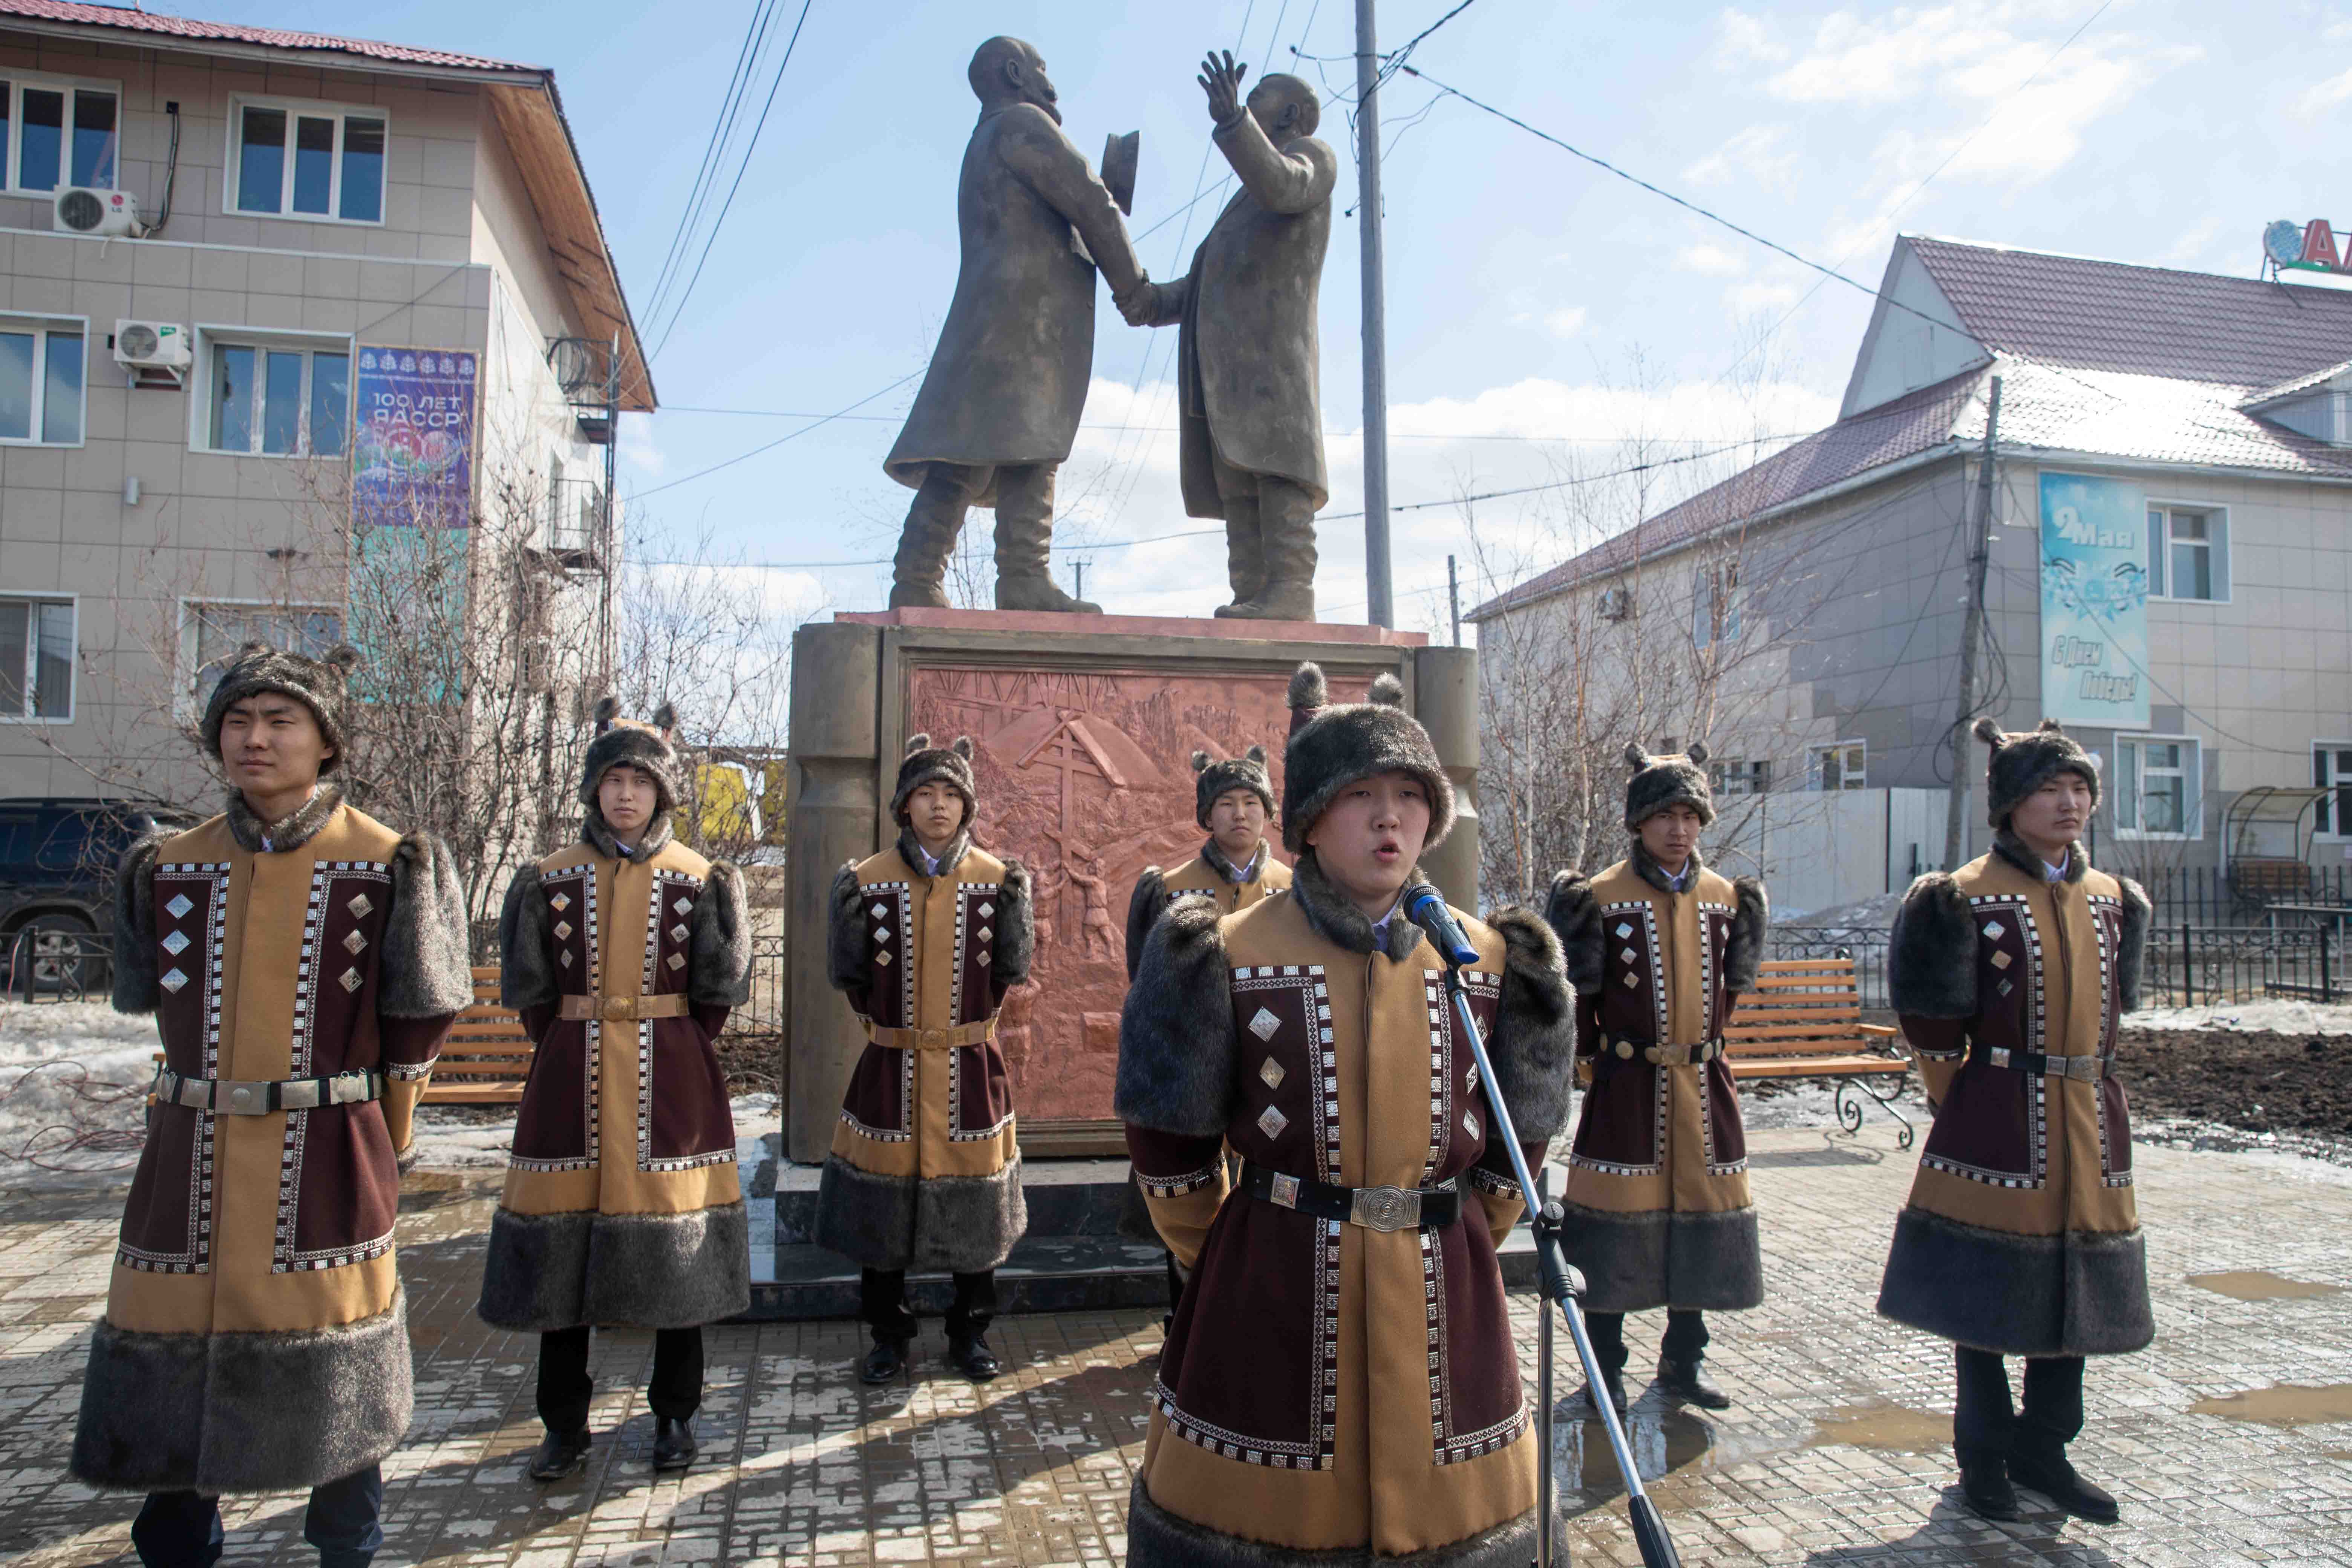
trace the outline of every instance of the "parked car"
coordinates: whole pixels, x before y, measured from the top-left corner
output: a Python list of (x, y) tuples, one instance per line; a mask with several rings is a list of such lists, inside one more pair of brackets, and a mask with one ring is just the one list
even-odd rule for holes
[(0, 987), (20, 996), (32, 991), (100, 995), (109, 983), (109, 940), (111, 925), (115, 868), (123, 851), (137, 837), (155, 827), (185, 828), (200, 820), (193, 814), (158, 803), (84, 798), (0, 798)]

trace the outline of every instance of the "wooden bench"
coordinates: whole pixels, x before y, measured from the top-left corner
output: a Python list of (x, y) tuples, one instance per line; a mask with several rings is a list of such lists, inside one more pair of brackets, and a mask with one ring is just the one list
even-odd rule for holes
[(1864, 1113), (1864, 1094), (1903, 1123), (1898, 1146), (1910, 1149), (1916, 1134), (1896, 1105), (1901, 1083), (1882, 1093), (1878, 1083), (1908, 1076), (1911, 1065), (1906, 1053), (1888, 1054), (1883, 1044), (1898, 1035), (1895, 1027), (1862, 1023), (1854, 963), (1850, 957), (1761, 961), (1754, 990), (1741, 994), (1731, 1023), (1725, 1031), (1726, 1058), (1735, 1079), (1838, 1079), (1834, 1104), (1841, 1125), (1850, 1133), (1859, 1131)]
[(534, 1047), (522, 1030), (518, 1014), (499, 1005), (499, 967), (476, 965), (473, 970), (475, 1002), (459, 1016), (422, 1098), (425, 1104), (511, 1105), (520, 1101)]

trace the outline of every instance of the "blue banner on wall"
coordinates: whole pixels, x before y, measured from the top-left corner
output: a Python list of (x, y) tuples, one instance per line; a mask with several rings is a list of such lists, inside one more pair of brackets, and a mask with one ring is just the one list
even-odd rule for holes
[(353, 522), (358, 529), (390, 527), (466, 529), (471, 522), (478, 357), (470, 351), (362, 346), (355, 380), (355, 428), (352, 445)]
[(2149, 722), (2147, 514), (2144, 493), (2138, 486), (2113, 479), (2046, 472), (2041, 478), (2042, 713), (2065, 724), (2124, 730), (2145, 729)]

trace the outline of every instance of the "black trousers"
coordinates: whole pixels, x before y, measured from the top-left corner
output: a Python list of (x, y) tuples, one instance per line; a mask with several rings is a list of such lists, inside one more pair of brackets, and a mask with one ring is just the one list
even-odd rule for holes
[[(906, 1271), (866, 1268), (861, 1272), (861, 1315), (875, 1340), (906, 1343), (915, 1338), (919, 1321), (906, 1304)], [(998, 1304), (992, 1270), (953, 1274), (954, 1295), (946, 1314), (946, 1331), (951, 1342), (962, 1342), (982, 1336), (992, 1320)]]
[[(1711, 1340), (1700, 1310), (1669, 1310), (1661, 1348), (1662, 1359), (1690, 1363), (1698, 1360)], [(1595, 1353), (1604, 1369), (1622, 1373), (1630, 1356), (1623, 1340), (1624, 1313), (1587, 1312), (1584, 1317)]]
[[(379, 1466), (373, 1466), (311, 1489), (306, 1514), (303, 1539), (319, 1549), (322, 1568), (366, 1568), (384, 1540), (380, 1524), (383, 1483)], [(224, 1555), (224, 1534), (217, 1498), (188, 1490), (149, 1494), (132, 1525), (131, 1535), (140, 1562), (151, 1568), (209, 1568)]]
[(2084, 1422), (2082, 1393), (2084, 1362), (2082, 1357), (2025, 1358), (2021, 1411), (2013, 1408), (2005, 1359), (1998, 1353), (1956, 1346), (1957, 1396), (1954, 1421), (1955, 1449), (1964, 1458), (1975, 1453), (2001, 1458), (2017, 1449), (2046, 1453), (2061, 1449), (2079, 1435)]
[[(536, 1402), (540, 1417), (550, 1432), (577, 1433), (586, 1426), (594, 1385), (588, 1370), (592, 1331), (587, 1325), (541, 1333)], [(704, 1370), (704, 1347), (700, 1327), (656, 1330), (652, 1373), (648, 1384), (648, 1405), (656, 1415), (676, 1420), (693, 1415), (700, 1404)]]

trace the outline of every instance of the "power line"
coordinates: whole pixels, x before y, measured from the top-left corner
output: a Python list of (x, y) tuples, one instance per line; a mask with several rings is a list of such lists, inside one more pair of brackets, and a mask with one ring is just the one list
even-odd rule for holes
[(791, 441), (824, 425), (846, 416), (856, 409), (883, 396), (921, 375), (928, 367), (927, 363), (834, 414), (822, 416), (773, 440), (696, 472), (636, 492), (635, 499), (641, 500), (647, 496), (690, 482), (735, 465)]
[[(1515, 441), (1571, 445), (1617, 445), (1634, 438), (1665, 443), (1696, 444), (1721, 440), (1721, 436), (1668, 436), (1642, 433), (1632, 436), (1585, 437), (1483, 432), (1391, 432), (1391, 438), (1450, 441), (1461, 440)], [(658, 411), (663, 414), (687, 414), (803, 419), (826, 418), (854, 422), (898, 423), (900, 416), (889, 415), (822, 415), (807, 411), (700, 405), (685, 405), (665, 403)], [(1162, 434), (1178, 432), (1179, 426), (1082, 422), (1077, 428), (1101, 430), (1142, 430)], [(1326, 435), (1354, 435), (1351, 428), (1327, 426)], [(1756, 437), (1760, 441), (1780, 437)]]
[(676, 328), (707, 263), (710, 251), (727, 218), (761, 137), (814, 0), (805, 0), (780, 61), (726, 197), (713, 221), (693, 272), (674, 306), (661, 339), (647, 359), (657, 357)]
[(749, 81), (748, 69), (766, 35), (766, 22), (772, 16), (772, 0), (756, 0), (737, 61), (713, 121), (712, 132), (681, 212), (681, 216), (649, 295), (646, 311), (648, 321), (657, 316), (671, 284), (675, 281), (675, 270), (707, 196), (709, 184), (740, 102), (741, 88)]
[(1475, 4), (1476, 0), (1461, 1), (1397, 49), (1388, 53), (1377, 84), (1383, 85), (1398, 71), (1406, 68), (1405, 61), (1422, 42), (1445, 26)]

